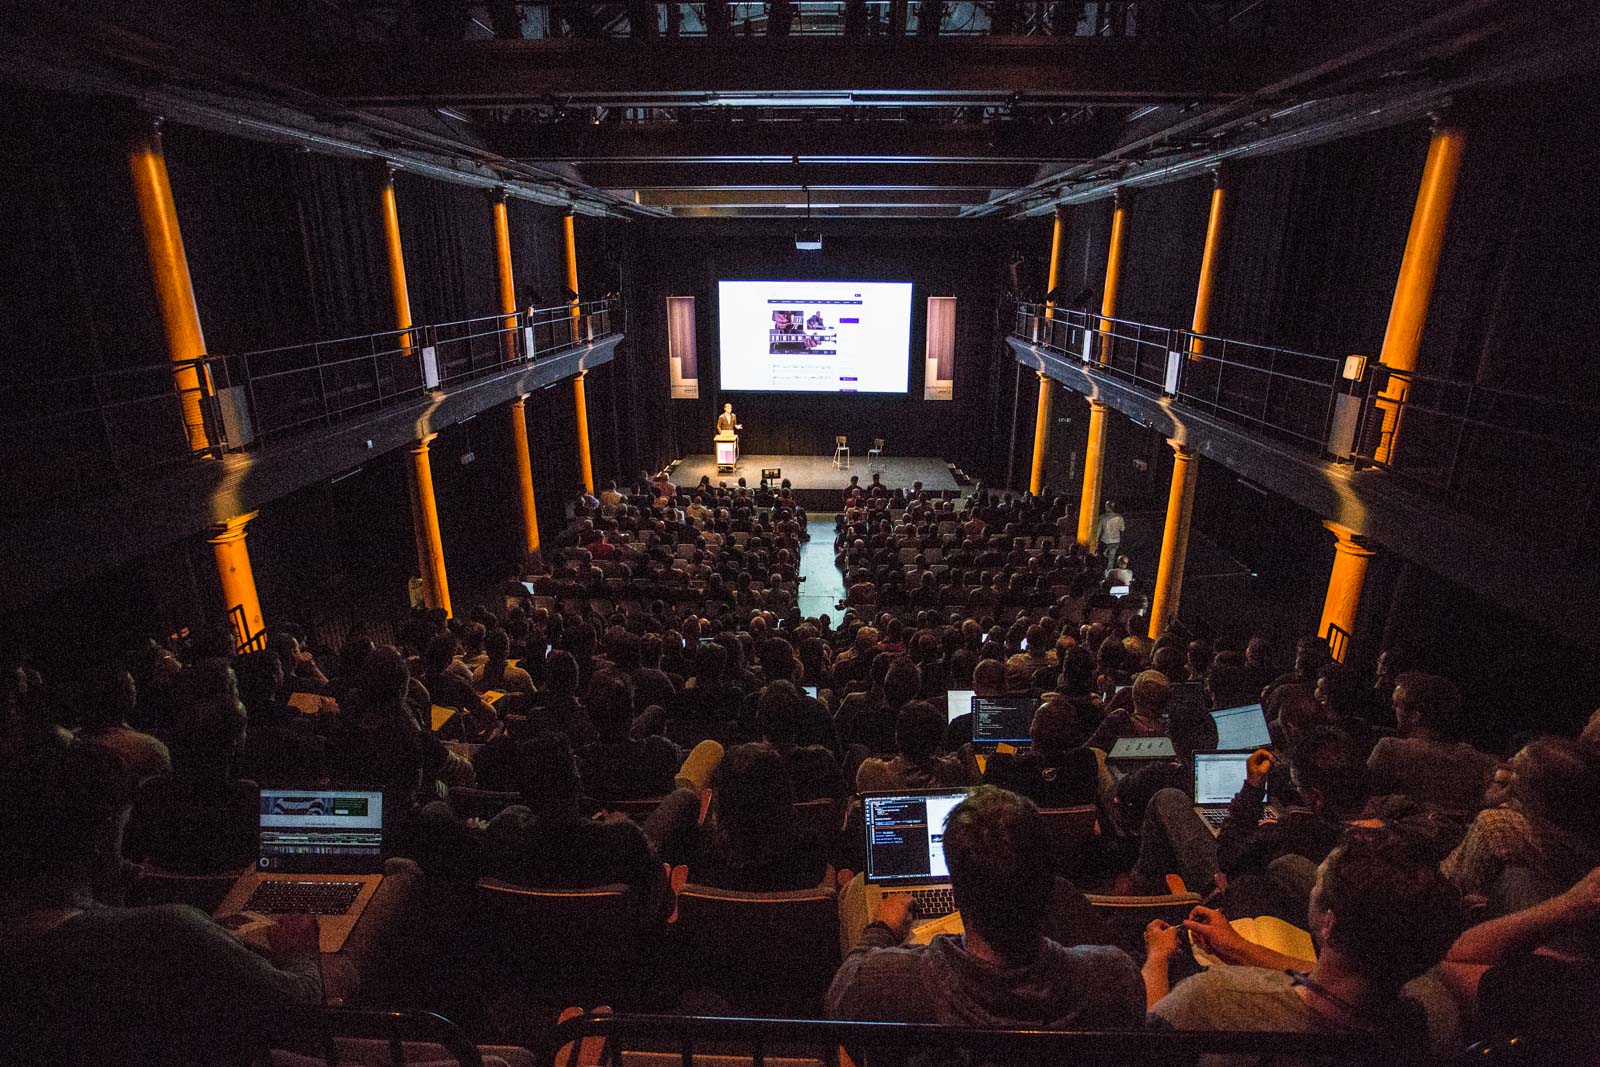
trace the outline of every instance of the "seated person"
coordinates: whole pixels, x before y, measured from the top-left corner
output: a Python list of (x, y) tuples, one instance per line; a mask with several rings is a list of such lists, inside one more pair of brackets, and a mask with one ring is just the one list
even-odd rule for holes
[(767, 744), (782, 756), (787, 766), (797, 802), (826, 798), (841, 798), (848, 792), (839, 763), (831, 751), (820, 745), (800, 745), (801, 728), (808, 723), (801, 696), (788, 681), (769, 683), (757, 698), (757, 727)]
[(457, 722), (465, 740), (478, 741), (485, 739), (498, 719), (494, 710), (470, 684), (470, 672), (461, 666), (456, 657), (460, 647), (454, 635), (447, 632), (434, 637), (429, 643), (422, 659), (423, 671), (420, 678), (433, 704), (458, 709)]
[(634, 892), (640, 917), (664, 922), (673, 906), (663, 867), (642, 830), (631, 821), (618, 817), (588, 819), (580, 813), (582, 783), (576, 761), (564, 736), (549, 731), (517, 743), (513, 758), (507, 761), (524, 803), (507, 808), (489, 822), (482, 839), (482, 872), (519, 885), (547, 888), (579, 888), (624, 883)]
[[(981, 660), (974, 666), (971, 679), (974, 696), (1007, 696), (1005, 663), (1000, 659), (988, 658)], [(967, 711), (949, 720), (942, 746), (945, 751), (953, 753), (972, 740), (972, 713)]]
[(1175, 789), (1162, 789), (1149, 800), (1141, 829), (1139, 858), (1133, 871), (1133, 885), (1143, 892), (1161, 892), (1165, 873), (1178, 873), (1191, 890), (1206, 894), (1218, 880), (1219, 872), (1230, 879), (1247, 874), (1264, 875), (1271, 860), (1290, 853), (1319, 863), (1336, 844), (1348, 821), (1360, 818), (1367, 794), (1367, 780), (1358, 745), (1332, 731), (1311, 734), (1299, 744), (1292, 774), (1301, 802), (1280, 812), (1279, 820), (1263, 822), (1265, 786), (1276, 758), (1270, 750), (1258, 750), (1249, 757), (1246, 780), (1234, 798), (1220, 832), (1214, 838), (1187, 794)]
[(585, 704), (598, 735), (598, 741), (578, 749), (577, 756), (587, 794), (600, 802), (661, 797), (671, 793), (681, 759), (677, 747), (660, 734), (646, 733), (636, 738), (630, 735), (634, 720), (633, 690), (625, 676), (612, 669), (595, 674), (586, 695)]
[(1463, 743), (1458, 736), (1463, 725), (1461, 693), (1448, 679), (1419, 672), (1409, 672), (1398, 677), (1391, 697), (1399, 736), (1378, 739), (1368, 760), (1376, 792), (1397, 792), (1453, 812), (1468, 813), (1476, 810), (1499, 759)]
[(1331, 852), (1320, 866), (1310, 904), (1311, 933), (1318, 948), (1317, 961), (1299, 961), (1244, 944), (1219, 913), (1203, 908), (1182, 925), (1221, 956), (1247, 964), (1220, 963), (1168, 989), (1168, 962), (1177, 949), (1179, 930), (1157, 919), (1147, 931), (1148, 954), (1144, 973), (1152, 1023), (1181, 1030), (1251, 1030), (1306, 1033), (1349, 1031), (1368, 1032), (1400, 1048), (1443, 1055), (1453, 1053), (1460, 1008), (1438, 976), (1423, 974), (1441, 961), (1462, 926), (1461, 898), (1430, 864), (1390, 834), (1362, 832)]
[(1109, 752), (1117, 739), (1124, 737), (1150, 737), (1163, 736), (1166, 731), (1163, 716), (1171, 695), (1171, 687), (1164, 675), (1154, 671), (1145, 671), (1134, 679), (1131, 689), (1132, 709), (1121, 708), (1111, 711), (1101, 723), (1088, 742), (1088, 746)]
[(869, 757), (861, 763), (856, 775), (856, 792), (866, 792), (931, 788), (972, 784), (977, 781), (976, 768), (970, 762), (970, 748), (965, 751), (967, 759), (938, 755), (946, 726), (946, 714), (928, 701), (912, 700), (900, 707), (895, 720), (896, 755), (891, 758)]
[(1083, 738), (1076, 711), (1068, 700), (1057, 696), (1037, 710), (1030, 726), (1031, 748), (1018, 754), (997, 753), (988, 757), (983, 781), (1025, 796), (1044, 809), (1054, 809), (1094, 803), (1098, 794), (1098, 763), (1092, 751), (1082, 745)]
[(1600, 753), (1573, 739), (1548, 737), (1533, 740), (1510, 760), (1509, 800), (1501, 806), (1479, 812), (1459, 845), (1444, 861), (1440, 869), (1464, 894), (1488, 897), (1504, 870), (1524, 867), (1556, 885), (1570, 884), (1581, 874), (1600, 863)]
[(102, 746), (116, 755), (128, 772), (128, 786), (134, 789), (146, 779), (171, 771), (171, 761), (168, 747), (155, 737), (132, 728), (125, 720), (137, 706), (137, 693), (132, 675), (126, 671), (116, 670), (108, 673), (99, 680), (94, 697), (85, 707), (82, 726), (78, 733), (78, 740)]
[(507, 662), (510, 648), (510, 636), (506, 631), (497, 629), (487, 633), (484, 639), (487, 661), (473, 671), (473, 687), (479, 694), (493, 689), (511, 694), (522, 694), (531, 697), (535, 691), (531, 676), (519, 666), (512, 666)]
[(1136, 968), (1123, 950), (1103, 945), (1062, 946), (1042, 934), (1055, 883), (1051, 867), (1038, 859), (1051, 846), (1043, 819), (1030, 801), (995, 787), (983, 785), (951, 812), (944, 829), (944, 847), (964, 935), (937, 934), (927, 945), (903, 944), (911, 925), (908, 894), (885, 895), (873, 920), (844, 961), (825, 999), (829, 1018), (994, 1027), (1111, 1028), (1139, 1026), (1144, 1005)]
[(1169, 716), (1168, 732), (1175, 754), (1171, 760), (1151, 760), (1125, 776), (1117, 783), (1113, 799), (1113, 814), (1120, 827), (1130, 834), (1137, 834), (1151, 797), (1164, 789), (1175, 789), (1187, 795), (1193, 790), (1192, 761), (1195, 752), (1215, 750), (1218, 740), (1216, 722), (1207, 711), (1191, 708), (1180, 708)]
[(0, 952), (0, 1048), (8, 1049), (7, 1063), (195, 1065), (248, 1061), (247, 1040), (256, 1013), (281, 1007), (322, 1003), (317, 921), (310, 915), (280, 915), (269, 933), (269, 953), (258, 953), (199, 911), (184, 905), (131, 908), (101, 905), (92, 898), (89, 876), (95, 869), (120, 863), (118, 829), (127, 810), (126, 771), (113, 754), (101, 746), (79, 745), (57, 759), (41, 779), (10, 789), (0, 820), (0, 913), (5, 919)]
[(243, 749), (247, 719), (230, 668), (222, 660), (208, 660), (188, 669), (168, 731), (174, 772), (147, 780), (134, 794), (133, 811), (125, 833), (124, 850), (129, 859), (150, 862), (169, 872), (199, 874), (218, 873), (251, 866), (258, 856), (259, 788), (256, 783), (238, 778), (233, 771)]

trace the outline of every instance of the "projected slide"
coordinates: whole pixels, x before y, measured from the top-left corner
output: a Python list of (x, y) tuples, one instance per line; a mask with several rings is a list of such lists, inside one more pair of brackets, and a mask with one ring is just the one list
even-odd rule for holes
[(719, 283), (721, 389), (738, 391), (905, 392), (908, 388), (911, 283), (784, 281), (723, 281)]

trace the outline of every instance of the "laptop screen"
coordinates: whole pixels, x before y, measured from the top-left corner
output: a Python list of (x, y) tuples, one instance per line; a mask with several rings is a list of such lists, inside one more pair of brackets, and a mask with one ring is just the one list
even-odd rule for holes
[(951, 722), (960, 715), (969, 713), (972, 709), (972, 699), (976, 693), (972, 690), (949, 690), (947, 694), (947, 722)]
[(1248, 753), (1202, 752), (1194, 755), (1194, 799), (1198, 805), (1228, 805), (1245, 782)]
[(944, 823), (949, 814), (968, 795), (965, 789), (931, 792), (887, 794), (866, 794), (863, 798), (866, 851), (865, 881), (872, 884), (908, 886), (941, 884), (950, 880), (943, 850)]
[(382, 869), (383, 792), (327, 789), (298, 790), (262, 789), (260, 796), (258, 869), (265, 872), (374, 874)]
[(992, 744), (1002, 742), (1018, 745), (1031, 744), (1030, 731), (1031, 723), (1039, 704), (1037, 699), (1029, 697), (994, 697), (976, 696), (972, 699), (973, 727), (973, 740), (975, 744)]
[(1257, 703), (1226, 709), (1212, 711), (1211, 715), (1216, 724), (1218, 733), (1217, 749), (1221, 751), (1236, 751), (1251, 750), (1272, 745), (1272, 739), (1261, 704)]

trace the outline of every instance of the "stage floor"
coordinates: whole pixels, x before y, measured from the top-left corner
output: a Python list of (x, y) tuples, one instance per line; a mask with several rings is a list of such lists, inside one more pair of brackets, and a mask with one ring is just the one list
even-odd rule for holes
[(718, 475), (713, 454), (686, 456), (671, 475), (675, 485), (687, 487), (697, 484), (702, 476), (709, 476), (714, 484), (722, 480), (734, 485), (739, 477), (744, 477), (751, 486), (758, 485), (762, 468), (778, 467), (796, 490), (844, 490), (853, 476), (858, 476), (862, 484), (870, 484), (872, 473), (880, 471), (882, 483), (891, 488), (907, 487), (919, 480), (928, 490), (957, 490), (959, 486), (945, 461), (935, 457), (883, 457), (869, 470), (865, 454), (852, 454), (852, 466), (835, 470), (831, 454), (822, 456), (744, 454), (735, 473)]

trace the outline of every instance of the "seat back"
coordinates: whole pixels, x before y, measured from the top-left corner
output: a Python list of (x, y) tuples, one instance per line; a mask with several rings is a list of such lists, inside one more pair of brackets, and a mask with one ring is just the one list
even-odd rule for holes
[(146, 865), (141, 870), (128, 890), (126, 903), (133, 907), (173, 904), (187, 904), (207, 914), (213, 913), (239, 878), (251, 872), (249, 867), (222, 872), (202, 874), (181, 874)]
[(603, 804), (606, 809), (622, 814), (632, 821), (641, 823), (656, 811), (664, 800), (665, 796), (658, 797), (607, 801)]
[(836, 435), (835, 439), (836, 449), (846, 447), (848, 442), (847, 435)]
[(476, 882), (476, 927), (501, 963), (533, 985), (532, 993), (578, 999), (594, 995), (626, 1001), (642, 980), (641, 937), (634, 894), (623, 884), (574, 889), (550, 889), (521, 886), (488, 877)]
[(842, 833), (843, 809), (842, 801), (825, 797), (794, 804), (794, 810), (797, 822), (803, 828), (813, 830), (821, 837), (830, 856), (834, 855)]
[(873, 443), (873, 450), (881, 452), (884, 447), (884, 438), (874, 438)]
[(449, 791), (450, 807), (458, 817), (491, 820), (506, 808), (523, 802), (521, 795), (514, 791), (502, 791), (452, 786)]
[(1096, 805), (1088, 804), (1062, 808), (1040, 810), (1059, 862), (1068, 863), (1099, 833), (1099, 811)]
[(1180, 924), (1195, 906), (1203, 901), (1198, 893), (1187, 892), (1144, 896), (1125, 896), (1084, 894), (1091, 906), (1106, 922), (1112, 933), (1112, 943), (1127, 950), (1137, 958), (1142, 958), (1144, 951), (1143, 931), (1150, 921), (1158, 918), (1174, 925)]
[(822, 999), (840, 963), (837, 896), (832, 887), (779, 893), (743, 893), (690, 883), (678, 894), (678, 915), (674, 933), (687, 987), (715, 991), (741, 1012), (790, 1016), (814, 1016), (820, 1012)]

